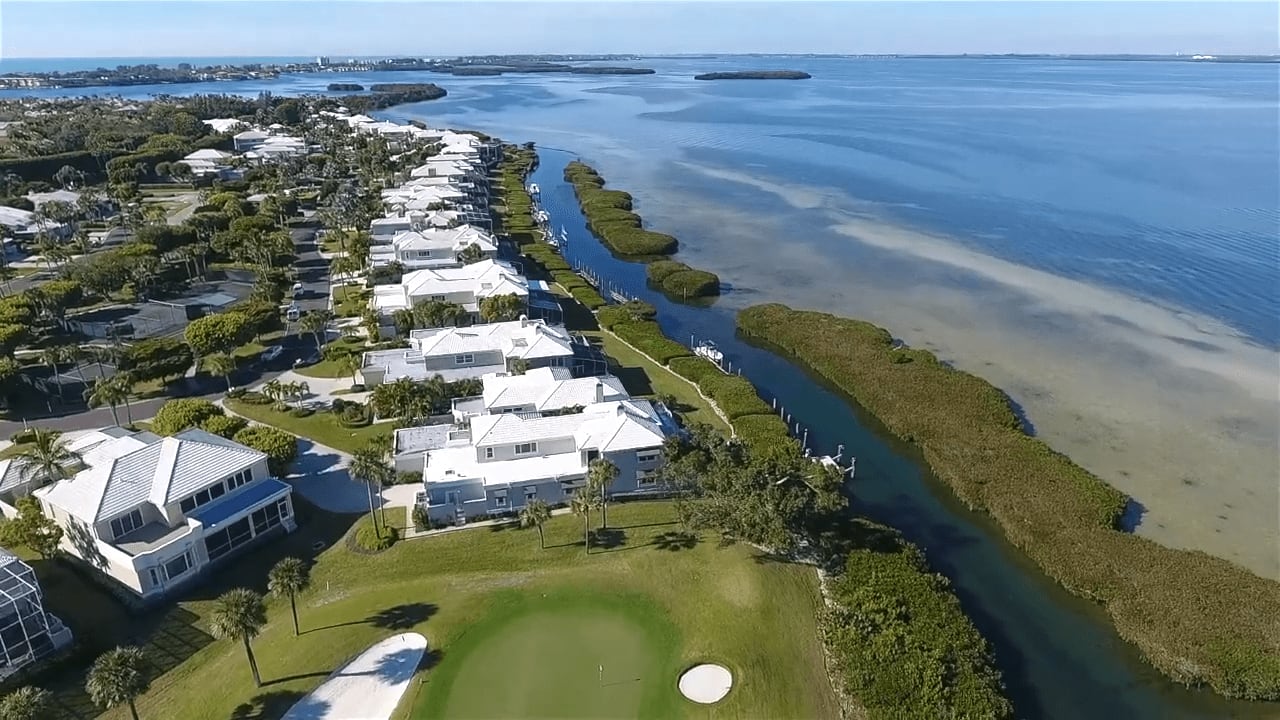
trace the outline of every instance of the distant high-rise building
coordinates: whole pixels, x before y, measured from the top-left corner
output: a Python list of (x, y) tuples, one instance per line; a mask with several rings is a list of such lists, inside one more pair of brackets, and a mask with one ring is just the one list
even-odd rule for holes
[(316, 63), (321, 66), (326, 66), (330, 64), (330, 58), (327, 56), (318, 56), (316, 59)]

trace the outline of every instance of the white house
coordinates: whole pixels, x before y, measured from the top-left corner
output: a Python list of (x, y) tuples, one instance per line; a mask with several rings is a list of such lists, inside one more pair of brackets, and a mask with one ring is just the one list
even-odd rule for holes
[(469, 225), (463, 225), (455, 228), (443, 229), (425, 228), (421, 230), (408, 230), (396, 234), (389, 245), (370, 245), (370, 263), (375, 267), (384, 266), (396, 261), (409, 270), (456, 267), (463, 265), (458, 256), (466, 247), (475, 246), (480, 251), (482, 259), (494, 259), (497, 253), (497, 241), (485, 231)]
[(17, 208), (5, 206), (0, 206), (0, 225), (8, 226), (14, 239), (22, 241), (29, 241), (34, 239), (43, 232), (55, 238), (66, 238), (72, 233), (69, 225), (52, 221), (47, 219), (41, 220), (36, 217), (35, 213)]
[(210, 148), (193, 151), (180, 161), (186, 165), (195, 177), (216, 176), (227, 179), (240, 174), (230, 166), (230, 161), (234, 154)]
[(296, 529), (290, 485), (270, 476), (266, 454), (201, 430), (191, 429), (170, 438), (111, 427), (76, 440), (71, 447), (81, 453), (86, 467), (74, 476), (34, 491), (47, 515), (64, 528), (64, 549), (145, 599), (156, 599), (200, 575), (208, 566), (263, 538)]
[(240, 132), (233, 136), (233, 144), (235, 151), (244, 153), (255, 150), (272, 137), (268, 132), (256, 129), (251, 129)]
[(425, 507), (433, 523), (461, 523), (516, 511), (535, 498), (552, 505), (567, 503), (577, 489), (583, 486), (591, 461), (605, 459), (617, 466), (619, 473), (607, 492), (611, 496), (632, 496), (663, 491), (654, 475), (663, 462), (663, 441), (674, 426), (666, 413), (643, 399), (589, 404), (580, 412), (550, 416), (511, 414), (480, 415), (470, 418), (470, 430), (455, 430), (444, 447), (428, 450), (423, 455)]
[(214, 132), (224, 134), (246, 126), (243, 121), (233, 118), (216, 118), (214, 119), (204, 120), (203, 123), (211, 128)]
[(575, 378), (569, 368), (562, 366), (530, 368), (524, 374), (490, 373), (482, 377), (482, 396), (455, 399), (452, 404), (452, 412), (456, 422), (463, 423), (474, 416), (513, 413), (524, 415), (546, 415), (600, 403), (626, 400), (630, 398), (620, 379), (611, 375)]
[(371, 302), (373, 307), (383, 318), (388, 318), (397, 310), (408, 309), (421, 302), (431, 300), (446, 301), (460, 305), (474, 318), (478, 319), (480, 303), (486, 298), (512, 294), (527, 303), (529, 292), (529, 283), (512, 265), (504, 261), (490, 259), (454, 268), (424, 269), (406, 273), (399, 284), (374, 286)]
[(437, 374), (450, 381), (471, 378), (480, 378), (487, 374), (508, 372), (511, 361), (520, 359), (530, 368), (561, 366), (575, 367), (578, 359), (588, 356), (584, 341), (575, 338), (562, 326), (548, 324), (544, 321), (524, 318), (515, 321), (459, 327), (430, 328), (412, 331), (409, 338), (410, 348), (365, 352), (359, 373), (365, 385), (371, 386), (400, 379), (424, 380)]

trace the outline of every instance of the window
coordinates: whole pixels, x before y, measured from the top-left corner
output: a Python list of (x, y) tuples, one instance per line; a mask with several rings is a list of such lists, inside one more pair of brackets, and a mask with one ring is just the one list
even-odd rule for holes
[(156, 586), (160, 585), (160, 575), (157, 568), (153, 567), (148, 569), (150, 579), (150, 583), (152, 586)]
[(586, 462), (589, 463), (596, 460), (600, 458), (600, 453), (598, 449), (589, 449), (585, 451)]
[(288, 518), (291, 513), (288, 500), (283, 498), (278, 500), (276, 504), (277, 510), (282, 520)]
[(636, 472), (637, 484), (640, 487), (651, 487), (657, 485), (657, 476), (655, 471), (647, 470), (640, 470)]
[(431, 295), (429, 299), (433, 301), (445, 301), (446, 297), (445, 295)]
[(536, 499), (537, 494), (537, 490), (536, 486), (527, 486), (523, 488), (524, 492), (524, 496), (526, 503)]
[(485, 459), (494, 459), (494, 448), (490, 447), (486, 447), (484, 450), (485, 455)]
[(534, 454), (538, 450), (536, 442), (532, 442), (528, 443), (520, 443), (515, 446), (515, 455), (521, 455)]
[(226, 486), (228, 491), (232, 491), (248, 483), (252, 478), (252, 471), (249, 469), (245, 469), (227, 479)]
[(429, 250), (418, 250), (416, 254), (418, 258), (428, 258), (432, 255)]
[(506, 507), (507, 503), (507, 499), (506, 495), (498, 495), (494, 497), (495, 501), (495, 505), (501, 508)]
[(142, 526), (143, 524), (141, 513), (139, 509), (136, 509), (121, 517), (112, 520), (110, 524), (113, 533), (113, 537), (118, 538)]
[(189, 570), (192, 563), (190, 553), (188, 552), (165, 563), (164, 567), (167, 577), (171, 579), (178, 577)]
[(467, 354), (463, 354), (455, 355), (454, 361), (456, 365), (466, 365), (474, 363), (474, 355), (469, 353)]
[(661, 450), (646, 450), (637, 452), (637, 462), (642, 463), (647, 463), (657, 461), (661, 455)]
[(219, 484), (212, 486), (208, 489), (208, 495), (211, 500), (216, 499), (226, 494), (227, 490), (223, 484), (219, 482)]

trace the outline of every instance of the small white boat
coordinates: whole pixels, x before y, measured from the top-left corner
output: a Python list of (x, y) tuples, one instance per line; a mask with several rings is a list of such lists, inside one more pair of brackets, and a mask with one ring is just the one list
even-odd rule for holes
[(562, 226), (559, 232), (559, 244), (562, 246), (566, 246), (569, 240), (566, 229)]
[(847, 473), (848, 477), (852, 480), (855, 474), (856, 462), (856, 458), (851, 458), (847, 467), (840, 463), (844, 450), (844, 445), (839, 445), (835, 456), (825, 455), (818, 457), (812, 459), (830, 468), (838, 469), (843, 474)]
[(536, 197), (540, 195), (540, 190), (539, 186), (535, 183), (531, 183), (527, 186), (527, 190), (530, 195)]
[(724, 359), (724, 355), (712, 341), (703, 341), (696, 344), (693, 348), (695, 355), (708, 359), (718, 366), (722, 365)]

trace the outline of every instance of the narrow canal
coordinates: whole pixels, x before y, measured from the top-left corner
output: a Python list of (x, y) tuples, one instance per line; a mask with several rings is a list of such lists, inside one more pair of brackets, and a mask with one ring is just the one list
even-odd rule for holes
[(735, 338), (732, 312), (714, 307), (702, 308), (676, 304), (646, 286), (644, 265), (615, 259), (590, 233), (562, 169), (574, 156), (566, 151), (539, 149), (540, 163), (531, 180), (541, 187), (541, 205), (550, 213), (552, 229), (565, 228), (570, 239), (565, 254), (571, 264), (581, 263), (621, 290), (655, 305), (665, 333), (686, 344), (691, 335), (715, 341), (732, 365), (753, 381), (767, 401), (776, 398), (809, 432), (809, 445), (816, 454), (834, 453), (838, 445), (857, 458), (857, 476), (852, 485), (851, 506), (861, 514), (900, 529), (908, 539), (925, 548), (931, 567), (949, 577), (966, 612), (993, 646), (1019, 718), (1134, 718), (1166, 720), (1176, 718), (1279, 717), (1280, 705), (1227, 701), (1207, 691), (1191, 691), (1176, 685), (1145, 664), (1136, 649), (1119, 638), (1101, 609), (1062, 590), (1008, 542), (989, 518), (959, 505), (950, 490), (929, 475), (922, 459), (845, 398), (785, 360)]

